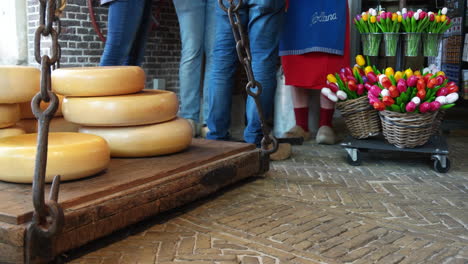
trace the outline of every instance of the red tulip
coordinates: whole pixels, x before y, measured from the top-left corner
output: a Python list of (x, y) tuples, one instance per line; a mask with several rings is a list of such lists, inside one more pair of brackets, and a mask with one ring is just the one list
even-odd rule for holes
[(357, 87), (357, 93), (358, 95), (362, 95), (364, 93), (365, 89), (365, 88), (363, 84), (358, 84)]
[(425, 90), (426, 86), (426, 84), (424, 80), (425, 79), (419, 79), (417, 82), (417, 90)]
[(364, 85), (365, 89), (369, 91), (371, 89), (372, 85), (368, 83), (365, 83)]
[(377, 81), (377, 77), (375, 73), (374, 72), (370, 72), (365, 76), (367, 76), (368, 82), (371, 84), (375, 84)]
[(435, 112), (433, 111), (437, 111), (441, 106), (441, 103), (437, 101), (434, 101), (430, 103), (430, 111)]
[(389, 96), (384, 96), (382, 100), (383, 102), (386, 106), (390, 106), (394, 104), (395, 103), (394, 99)]
[(400, 94), (400, 93), (396, 87), (392, 85), (392, 87), (391, 85), (388, 89), (390, 93), (390, 96), (393, 98), (395, 98), (399, 96)]
[(350, 80), (346, 83), (348, 83), (348, 86), (349, 90), (354, 91), (358, 90), (357, 89), (357, 86), (355, 81), (354, 80)]
[(388, 88), (391, 86), (392, 86), (392, 84), (388, 77), (384, 76), (386, 77), (381, 78), (381, 83), (383, 87)]
[(452, 85), (454, 86), (449, 86), (447, 87), (448, 91), (447, 95), (448, 94), (450, 94), (455, 93), (459, 91), (459, 89), (457, 85)]
[(404, 79), (400, 79), (399, 81), (398, 79), (397, 88), (400, 93), (406, 92), (407, 88), (406, 81)]
[(423, 78), (426, 84), (427, 83), (428, 83), (430, 78), (434, 75), (431, 73), (426, 74)]
[(421, 100), (425, 100), (424, 99), (426, 95), (426, 92), (423, 88), (422, 90), (418, 90), (418, 91), (416, 96), (420, 98)]
[(338, 86), (334, 83), (328, 83), (327, 86), (333, 93), (335, 93), (339, 90)]
[(440, 75), (436, 78), (437, 80), (437, 85), (439, 85), (443, 84), (444, 80), (445, 82), (445, 77), (441, 75)]
[(448, 88), (444, 87), (440, 89), (436, 92), (436, 96), (445, 96), (450, 93), (449, 92)]
[(374, 102), (373, 105), (374, 109), (380, 111), (386, 110), (385, 109), (385, 105), (384, 103), (379, 101), (380, 102)]
[(433, 78), (435, 79), (429, 79), (429, 81), (427, 83), (427, 87), (430, 88), (434, 88), (437, 84), (438, 81), (437, 78)]

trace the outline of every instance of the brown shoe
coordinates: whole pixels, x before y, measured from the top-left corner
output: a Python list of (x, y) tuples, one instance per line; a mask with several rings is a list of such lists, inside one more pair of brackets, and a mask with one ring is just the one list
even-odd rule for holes
[(318, 131), (316, 137), (316, 142), (319, 144), (323, 144), (332, 145), (336, 143), (336, 137), (334, 132), (332, 128), (328, 126), (321, 126)]
[(270, 160), (276, 161), (288, 159), (291, 155), (292, 149), (291, 144), (287, 143), (280, 143), (278, 146), (278, 150), (270, 155)]
[(296, 138), (301, 137), (305, 140), (303, 141), (308, 141), (310, 138), (310, 132), (306, 132), (302, 127), (295, 125), (297, 126), (295, 126), (285, 133), (284, 133), (283, 137), (288, 138)]

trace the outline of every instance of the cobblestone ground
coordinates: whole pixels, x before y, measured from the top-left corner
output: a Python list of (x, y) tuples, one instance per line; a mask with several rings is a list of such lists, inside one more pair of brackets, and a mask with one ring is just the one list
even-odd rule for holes
[(273, 163), (271, 170), (267, 175), (237, 185), (196, 203), (152, 219), (71, 253), (67, 258), (73, 263), (226, 263), (412, 263), (468, 263), (468, 135), (452, 135), (449, 140), (451, 153), (452, 169), (447, 175), (433, 172), (428, 155), (388, 152), (370, 152), (362, 154), (363, 164), (359, 168), (346, 164), (344, 151), (338, 146), (323, 146), (310, 142), (302, 146), (294, 146), (292, 159)]

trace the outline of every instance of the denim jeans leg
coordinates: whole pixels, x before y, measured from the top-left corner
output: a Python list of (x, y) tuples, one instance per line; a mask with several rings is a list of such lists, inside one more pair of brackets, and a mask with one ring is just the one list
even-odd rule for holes
[[(268, 120), (272, 118), (275, 89), (276, 89), (276, 69), (278, 61), (278, 46), (280, 34), (284, 4), (284, 0), (249, 0), (249, 28), (248, 28), (252, 58), (252, 67), (254, 74), (256, 80), (261, 83), (263, 89), (261, 95), (260, 100), (262, 107), (265, 120)], [(256, 106), (255, 102), (251, 96), (249, 96), (246, 103), (247, 126), (244, 131), (244, 138), (246, 142), (259, 145), (263, 136), (261, 128), (261, 123)]]
[(205, 66), (203, 86), (203, 96), (201, 108), (202, 110), (201, 123), (206, 125), (206, 121), (208, 114), (209, 108), (208, 81), (211, 77), (210, 76), (212, 69), (213, 52), (215, 40), (215, 29), (216, 21), (215, 23), (216, 14), (215, 12), (218, 7), (217, 0), (206, 0), (205, 19), (205, 31), (204, 35), (205, 37), (204, 41), (205, 61)]
[(181, 103), (179, 115), (184, 118), (191, 119), (197, 122), (199, 121), (200, 107), (200, 95), (201, 73), (201, 69), (203, 54), (205, 11), (206, 0), (173, 0), (177, 15), (180, 27), (180, 31), (182, 46), (181, 58), (179, 72), (180, 95)]
[(151, 19), (152, 1), (150, 0), (144, 0), (144, 6), (140, 25), (139, 25), (136, 37), (133, 42), (131, 50), (127, 59), (124, 63), (124, 65), (134, 65), (139, 66), (143, 63), (145, 52), (145, 48), (151, 23)]
[(141, 22), (144, 4), (144, 0), (118, 0), (111, 3), (109, 7), (108, 20), (109, 27), (104, 51), (100, 62), (100, 66), (106, 66), (123, 65), (129, 55), (132, 46)]
[[(208, 139), (222, 140), (230, 138), (228, 132), (230, 124), (232, 97), (232, 93), (234, 82), (234, 76), (237, 63), (237, 58), (235, 46), (235, 41), (233, 36), (231, 27), (228, 20), (227, 14), (219, 8), (216, 8), (216, 23), (215, 46), (213, 52), (212, 64), (208, 80), (209, 108), (207, 122), (209, 132), (206, 134)], [(245, 22), (246, 16), (245, 11), (240, 16)]]

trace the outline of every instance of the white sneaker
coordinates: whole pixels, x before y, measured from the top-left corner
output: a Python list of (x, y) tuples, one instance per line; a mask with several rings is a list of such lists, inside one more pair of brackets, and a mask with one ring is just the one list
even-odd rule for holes
[(209, 128), (205, 125), (203, 126), (202, 127), (200, 132), (200, 136), (203, 138), (206, 138), (208, 131), (209, 133)]
[(196, 137), (197, 135), (197, 125), (195, 121), (191, 119), (185, 119), (188, 121), (192, 128), (192, 137)]
[(335, 134), (332, 128), (328, 126), (321, 126), (318, 131), (316, 137), (316, 142), (319, 144), (326, 144), (330, 145), (335, 144), (336, 140)]

